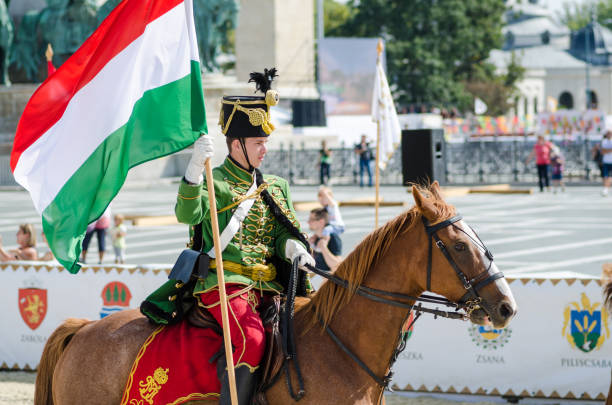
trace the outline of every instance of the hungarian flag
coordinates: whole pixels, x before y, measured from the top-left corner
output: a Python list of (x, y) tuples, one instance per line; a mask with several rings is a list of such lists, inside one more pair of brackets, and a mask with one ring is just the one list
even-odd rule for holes
[(51, 250), (60, 263), (72, 273), (78, 272), (82, 240), (88, 224), (100, 217), (122, 186), (130, 168), (147, 161), (171, 154), (192, 144), (201, 134), (207, 132), (199, 58), (193, 18), (192, 0), (123, 0), (74, 54), (35, 91), (22, 114), (15, 137), (10, 164), (16, 181), (28, 190), (36, 208), (42, 215), (43, 228)]

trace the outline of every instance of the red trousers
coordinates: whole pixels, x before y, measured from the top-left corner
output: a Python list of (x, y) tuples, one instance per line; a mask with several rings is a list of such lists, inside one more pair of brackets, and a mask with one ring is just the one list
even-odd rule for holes
[[(265, 332), (262, 321), (257, 310), (261, 302), (262, 298), (258, 291), (251, 289), (251, 290), (229, 299), (228, 311), (231, 341), (234, 349), (233, 354), (234, 366), (246, 363), (253, 368), (258, 366), (263, 356), (265, 349)], [(222, 320), (219, 293), (216, 289), (205, 293), (199, 294), (199, 298), (220, 325), (223, 325)], [(245, 288), (245, 285), (230, 284), (225, 286), (228, 298)]]

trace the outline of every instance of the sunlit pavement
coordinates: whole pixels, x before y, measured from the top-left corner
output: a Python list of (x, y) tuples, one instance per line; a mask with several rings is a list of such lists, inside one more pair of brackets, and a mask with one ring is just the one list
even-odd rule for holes
[[(599, 187), (567, 187), (564, 193), (541, 193), (535, 189), (532, 194), (471, 194), (457, 195), (449, 190), (448, 202), (454, 205), (492, 251), (499, 268), (509, 274), (560, 271), (577, 272), (600, 276), (602, 263), (612, 260), (612, 196), (602, 198)], [(187, 241), (186, 225), (134, 226), (128, 223), (127, 248), (127, 263), (135, 264), (156, 263), (173, 263)], [(123, 188), (112, 204), (112, 212), (128, 215), (149, 215), (172, 216), (176, 197), (177, 184), (167, 182), (156, 186)], [(5, 248), (16, 247), (15, 235), (18, 224), (28, 222), (35, 224), (39, 238), (38, 249), (41, 254), (47, 250), (40, 239), (41, 221), (26, 191), (1, 190), (0, 195), (0, 232)], [(374, 206), (348, 206), (340, 208), (347, 228), (342, 237), (344, 255), (348, 254), (374, 227)], [(333, 193), (340, 202), (374, 198), (374, 188), (347, 186), (336, 186)], [(405, 187), (381, 187), (382, 201), (414, 203)], [(295, 202), (316, 201), (317, 186), (292, 186), (292, 197)], [(407, 208), (399, 206), (382, 207), (379, 212), (379, 220), (381, 224), (398, 215)], [(97, 247), (94, 239), (90, 247), (88, 261), (97, 262)], [(298, 212), (298, 218), (306, 231), (308, 210)], [(107, 239), (107, 252), (103, 262), (112, 262), (114, 257)]]

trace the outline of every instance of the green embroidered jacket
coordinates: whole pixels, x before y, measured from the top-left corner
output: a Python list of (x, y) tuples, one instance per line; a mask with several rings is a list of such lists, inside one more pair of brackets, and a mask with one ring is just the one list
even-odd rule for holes
[[(287, 229), (274, 218), (269, 208), (259, 194), (242, 224), (241, 228), (234, 236), (222, 254), (224, 262), (230, 262), (254, 269), (258, 266), (269, 264), (270, 259), (274, 254), (285, 260), (285, 242), (293, 237)], [(230, 220), (241, 198), (245, 196), (253, 181), (252, 175), (237, 165), (227, 157), (223, 164), (213, 170), (216, 203), (218, 212), (219, 233), (223, 231)], [(190, 185), (183, 180), (180, 185), (175, 208), (175, 213), (179, 222), (189, 224), (190, 237), (193, 237), (193, 226), (203, 221), (203, 239), (204, 253), (213, 248), (213, 242), (206, 180), (202, 185)], [(295, 216), (287, 181), (277, 176), (264, 175), (264, 182), (268, 184), (267, 190), (284, 213), (299, 230), (300, 225)], [(248, 276), (230, 271), (224, 265), (224, 274), (225, 282), (249, 285), (256, 284), (258, 289), (273, 291), (282, 291), (280, 284), (274, 281), (255, 281)], [(217, 273), (212, 269), (206, 279), (200, 279), (194, 289), (194, 295), (217, 287)]]

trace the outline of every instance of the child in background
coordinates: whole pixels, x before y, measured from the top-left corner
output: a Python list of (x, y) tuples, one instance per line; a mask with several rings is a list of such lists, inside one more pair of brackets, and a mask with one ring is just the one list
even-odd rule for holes
[(125, 224), (123, 224), (124, 218), (121, 214), (115, 214), (114, 219), (115, 226), (111, 230), (111, 234), (113, 243), (113, 247), (115, 254), (115, 264), (123, 264), (126, 246), (125, 238), (127, 231)]
[(325, 186), (320, 186), (318, 193), (318, 198), (319, 202), (328, 213), (328, 225), (323, 229), (322, 236), (328, 236), (333, 233), (338, 234), (338, 235), (344, 232), (345, 226), (341, 216), (338, 203), (333, 199), (333, 195), (331, 189)]
[(565, 189), (562, 177), (563, 177), (563, 169), (564, 159), (562, 154), (558, 146), (553, 145), (551, 149), (550, 157), (552, 173), (551, 180), (552, 178), (553, 193), (557, 193), (560, 188), (564, 193)]

